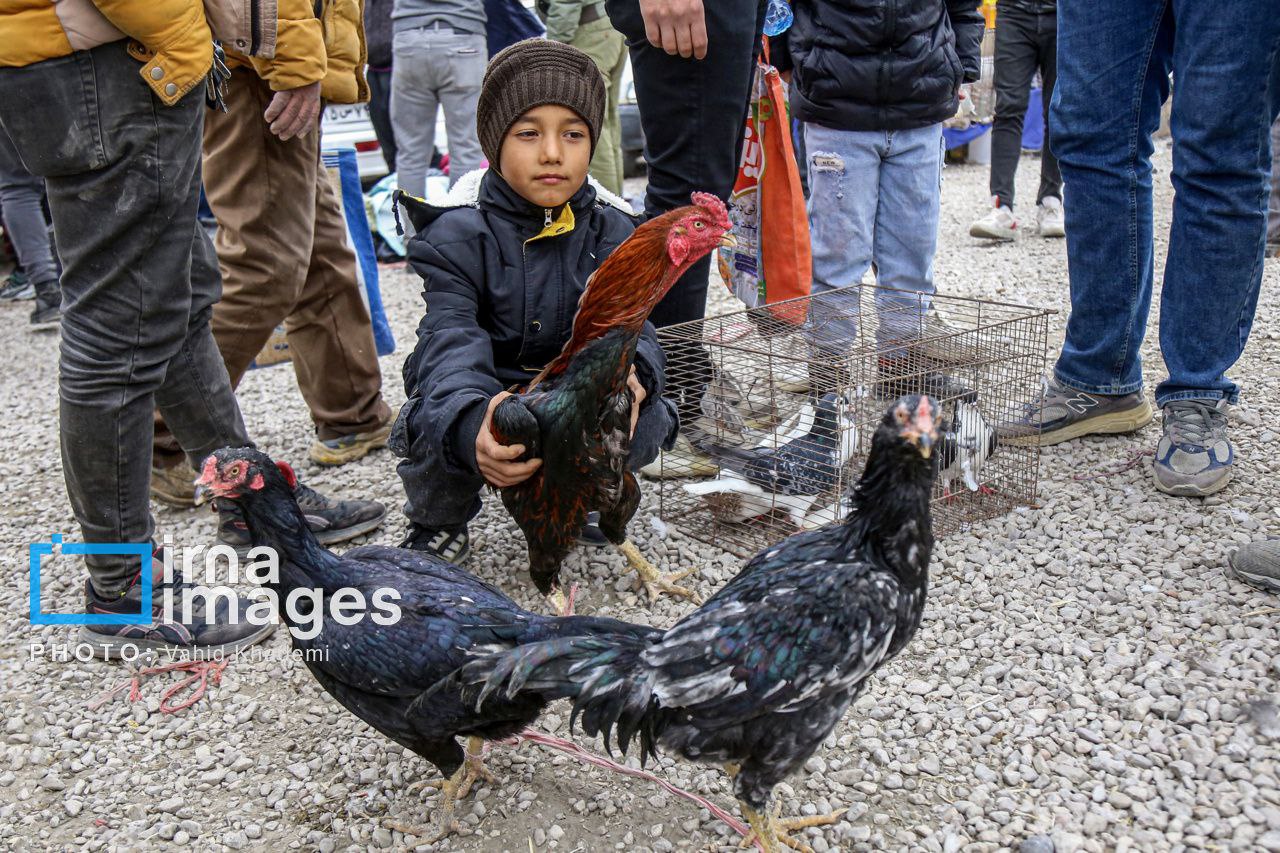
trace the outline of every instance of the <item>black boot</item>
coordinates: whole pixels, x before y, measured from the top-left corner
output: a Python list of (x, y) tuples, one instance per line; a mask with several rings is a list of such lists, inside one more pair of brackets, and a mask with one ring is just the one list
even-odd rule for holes
[(35, 306), (29, 318), (29, 329), (34, 330), (47, 330), (56, 328), (60, 325), (61, 311), (61, 292), (57, 279), (35, 284)]

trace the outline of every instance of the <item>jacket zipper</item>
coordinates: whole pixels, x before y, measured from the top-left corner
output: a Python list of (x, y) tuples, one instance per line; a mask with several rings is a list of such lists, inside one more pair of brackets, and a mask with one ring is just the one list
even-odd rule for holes
[(552, 209), (544, 209), (544, 229), (549, 228), (552, 224)]

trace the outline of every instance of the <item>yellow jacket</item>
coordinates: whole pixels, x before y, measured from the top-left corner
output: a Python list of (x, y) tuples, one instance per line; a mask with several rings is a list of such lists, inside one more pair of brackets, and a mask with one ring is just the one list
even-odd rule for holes
[(275, 56), (271, 58), (251, 57), (227, 49), (228, 66), (249, 66), (276, 91), (295, 88), (321, 80), (321, 96), (328, 101), (338, 103), (354, 103), (368, 101), (369, 92), (364, 73), (366, 50), (363, 22), (363, 3), (359, 0), (320, 0), (321, 17), (317, 20), (311, 0), (277, 0), (278, 32)]

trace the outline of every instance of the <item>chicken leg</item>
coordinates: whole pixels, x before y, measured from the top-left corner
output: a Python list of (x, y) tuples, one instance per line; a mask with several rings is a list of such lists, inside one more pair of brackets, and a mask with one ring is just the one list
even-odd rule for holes
[(383, 821), (386, 827), (406, 834), (429, 839), (426, 843), (434, 844), (451, 835), (460, 832), (462, 828), (455, 816), (457, 800), (467, 796), (478, 778), (494, 784), (498, 779), (483, 765), (483, 739), (472, 735), (468, 740), (464, 762), (452, 776), (446, 779), (434, 779), (415, 783), (406, 790), (412, 792), (426, 788), (437, 788), (442, 792), (441, 813), (438, 821), (439, 829), (433, 836), (430, 829), (403, 824), (392, 820)]
[(639, 576), (650, 598), (651, 603), (656, 602), (662, 593), (690, 599), (696, 604), (702, 604), (701, 597), (695, 592), (684, 587), (678, 586), (675, 582), (697, 572), (697, 567), (673, 573), (660, 573), (628, 538), (616, 546)]
[(839, 820), (848, 809), (842, 808), (828, 814), (783, 819), (778, 817), (781, 803), (776, 804), (769, 816), (762, 815), (742, 800), (738, 802), (742, 811), (752, 829), (752, 833), (745, 838), (740, 846), (744, 848), (753, 844), (759, 839), (766, 853), (778, 853), (781, 845), (805, 853), (813, 853), (812, 848), (789, 836), (792, 832), (810, 827), (830, 824)]

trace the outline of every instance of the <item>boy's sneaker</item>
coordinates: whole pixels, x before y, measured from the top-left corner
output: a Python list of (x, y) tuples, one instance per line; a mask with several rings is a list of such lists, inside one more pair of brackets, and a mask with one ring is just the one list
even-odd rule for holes
[(35, 286), (35, 306), (29, 318), (29, 329), (34, 330), (44, 330), (55, 329), (60, 325), (61, 313), (61, 291), (57, 281), (49, 281)]
[(1037, 217), (1038, 232), (1041, 237), (1052, 238), (1061, 238), (1065, 236), (1065, 225), (1064, 214), (1061, 200), (1054, 196), (1047, 196), (1038, 204)]
[(166, 505), (181, 508), (191, 508), (197, 505), (195, 481), (198, 475), (184, 462), (177, 465), (168, 467), (152, 466), (151, 471), (150, 494), (153, 499)]
[(594, 547), (604, 547), (610, 545), (609, 541), (599, 526), (600, 512), (590, 512), (587, 516), (586, 522), (577, 539), (578, 544)]
[(1011, 241), (1017, 238), (1018, 222), (1010, 207), (1000, 204), (998, 197), (992, 197), (992, 210), (984, 216), (972, 223), (970, 227), (970, 235), (979, 238)]
[(35, 287), (22, 271), (14, 271), (6, 280), (5, 284), (0, 290), (0, 301), (12, 301), (33, 299), (35, 295)]
[[(309, 527), (321, 544), (332, 545), (346, 541), (373, 530), (381, 525), (387, 513), (385, 505), (378, 501), (358, 500), (336, 500), (328, 498), (306, 485), (298, 483), (293, 494)], [(252, 543), (248, 528), (240, 509), (233, 501), (217, 499), (213, 505), (219, 516), (218, 540), (236, 549), (238, 553), (249, 549)]]
[(1044, 382), (1043, 398), (1034, 403), (1024, 404), (1024, 413), (1021, 417), (998, 424), (997, 431), (1000, 440), (1011, 445), (1032, 445), (1049, 446), (1091, 434), (1116, 434), (1134, 432), (1153, 420), (1152, 408), (1141, 391), (1123, 395), (1102, 395), (1086, 393), (1063, 385), (1053, 378), (1046, 378)]
[(1169, 402), (1162, 407), (1163, 435), (1158, 445), (1152, 468), (1156, 486), (1160, 491), (1177, 496), (1207, 496), (1223, 489), (1231, 479), (1233, 464), (1233, 449), (1227, 437), (1227, 401), (1184, 400)]
[(408, 534), (398, 547), (427, 553), (453, 565), (462, 565), (472, 553), (469, 532), (465, 525), (458, 528), (431, 528), (415, 524), (411, 524)]
[[(152, 592), (150, 624), (120, 625), (85, 625), (80, 628), (78, 640), (92, 648), (95, 656), (108, 659), (124, 656), (133, 657), (137, 651), (153, 650), (180, 651), (204, 655), (230, 655), (265, 639), (275, 628), (274, 622), (258, 625), (249, 622), (245, 616), (256, 601), (239, 596), (233, 601), (222, 595), (196, 596), (191, 599), (191, 620), (183, 623), (184, 603), (196, 584), (180, 582), (164, 583), (161, 568), (153, 565), (155, 581)], [(100, 597), (86, 581), (86, 613), (136, 615), (143, 612), (140, 580), (136, 577), (133, 583), (122, 595)], [(173, 621), (166, 621), (164, 611), (166, 591), (171, 591)]]
[(661, 451), (657, 458), (640, 469), (640, 473), (647, 479), (655, 480), (710, 477), (719, 473), (719, 466), (712, 458), (694, 447), (688, 436), (681, 431), (670, 451)]
[(1280, 538), (1246, 544), (1231, 552), (1228, 558), (1227, 574), (1264, 591), (1280, 594)]
[(309, 455), (312, 461), (323, 466), (340, 466), (359, 459), (373, 451), (387, 446), (392, 427), (396, 419), (394, 411), (385, 424), (373, 430), (326, 440), (316, 439), (309, 451)]

